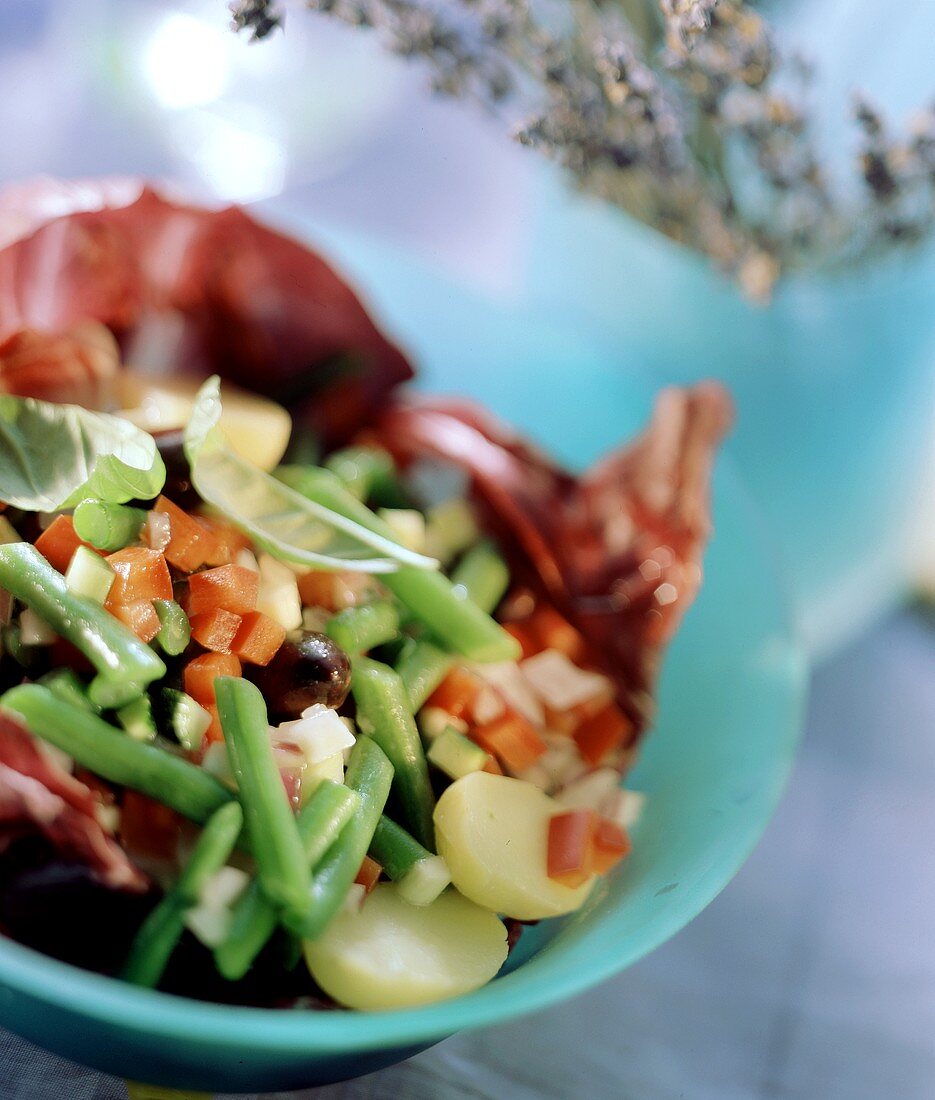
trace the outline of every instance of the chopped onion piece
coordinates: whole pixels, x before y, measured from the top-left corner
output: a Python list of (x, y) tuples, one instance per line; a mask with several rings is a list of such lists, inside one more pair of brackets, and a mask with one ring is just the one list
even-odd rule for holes
[(548, 649), (522, 661), (519, 667), (531, 688), (546, 705), (557, 711), (565, 711), (604, 695), (610, 696), (613, 689), (611, 681), (600, 673), (579, 668), (563, 653), (554, 649)]
[(205, 884), (200, 895), (199, 904), (216, 908), (226, 907), (232, 905), (246, 889), (250, 882), (250, 877), (242, 868), (226, 865), (218, 870)]
[(413, 509), (380, 508), (377, 512), (391, 530), (395, 539), (402, 545), (418, 553), (423, 553), (426, 542), (426, 522), (422, 513)]
[(551, 791), (555, 785), (551, 773), (537, 761), (521, 772), (516, 773), (516, 778), (528, 783), (547, 793)]
[(21, 640), (23, 645), (30, 646), (47, 646), (55, 642), (56, 636), (49, 626), (30, 608), (25, 608), (20, 616)]
[(273, 729), (274, 740), (297, 746), (309, 764), (316, 764), (352, 746), (355, 740), (353, 734), (335, 712), (322, 704), (317, 704), (303, 711), (303, 716), (297, 720), (284, 723)]
[(0, 515), (0, 544), (9, 544), (24, 541), (20, 535), (19, 535), (10, 521), (5, 515)]
[(475, 722), (481, 725), (485, 725), (494, 721), (504, 715), (506, 709), (506, 705), (503, 699), (495, 689), (485, 685), (477, 693), (472, 704), (472, 716)]
[(344, 784), (344, 769), (345, 761), (343, 752), (339, 752), (324, 760), (308, 766), (304, 774), (302, 791), (305, 798), (310, 795), (323, 779), (327, 779), (339, 784)]
[(632, 828), (637, 823), (641, 816), (645, 806), (647, 796), (642, 792), (617, 788), (601, 805), (601, 814), (610, 819), (625, 830)]
[(242, 547), (237, 553), (235, 557), (235, 564), (256, 573), (260, 573), (260, 568), (256, 557), (252, 551), (246, 547)]
[(300, 628), (303, 622), (302, 607), (296, 575), (290, 568), (270, 555), (264, 553), (257, 559), (260, 578), (256, 610), (270, 616), (288, 631)]
[(462, 719), (452, 715), (442, 708), (427, 706), (420, 711), (418, 718), (418, 725), (423, 738), (427, 742), (432, 742), (443, 733), (446, 728), (452, 727), (460, 733), (466, 734), (469, 728), (467, 723)]
[(147, 515), (142, 534), (143, 540), (149, 548), (161, 552), (167, 548), (172, 539), (171, 522), (168, 513), (152, 510)]
[(480, 538), (480, 533), (471, 505), (462, 497), (456, 497), (438, 504), (428, 509), (425, 533), (425, 552), (446, 564)]
[(511, 707), (534, 725), (541, 726), (545, 723), (544, 709), (541, 702), (516, 662), (507, 661), (485, 664), (479, 663), (470, 665), (471, 670), (496, 689), (507, 703)]
[(366, 899), (367, 893), (365, 886), (359, 883), (353, 882), (349, 888), (343, 904), (342, 908), (352, 911), (359, 911), (362, 907)]
[(618, 788), (620, 776), (614, 768), (604, 767), (588, 773), (569, 784), (556, 794), (555, 799), (560, 805), (569, 809), (590, 809), (600, 812), (604, 803)]
[(236, 779), (232, 770), (226, 744), (222, 741), (212, 743), (205, 751), (200, 766), (225, 785), (233, 789), (237, 788)]

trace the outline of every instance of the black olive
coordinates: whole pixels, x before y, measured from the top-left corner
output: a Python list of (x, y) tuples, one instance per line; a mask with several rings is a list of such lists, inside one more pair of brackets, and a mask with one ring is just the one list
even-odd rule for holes
[(343, 703), (348, 693), (350, 684), (350, 663), (346, 654), (327, 635), (304, 630), (297, 638), (286, 640), (266, 667), (248, 666), (245, 673), (260, 689), (266, 700), (271, 720), (280, 721), (298, 718), (303, 710), (315, 704), (322, 704), (335, 709)]

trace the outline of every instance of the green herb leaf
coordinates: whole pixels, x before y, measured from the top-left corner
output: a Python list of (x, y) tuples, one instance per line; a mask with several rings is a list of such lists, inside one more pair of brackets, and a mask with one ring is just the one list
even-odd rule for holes
[(183, 441), (194, 487), (205, 502), (215, 507), (257, 543), (277, 558), (319, 569), (385, 573), (397, 570), (402, 565), (424, 569), (437, 569), (438, 561), (415, 553), (310, 500), (234, 453), (228, 446), (218, 426), (221, 410), (219, 379), (215, 376), (206, 381), (197, 395)]
[(135, 498), (146, 500), (158, 495), (165, 481), (166, 470), (153, 438), (122, 418), (92, 411), (73, 405), (55, 404), (34, 399), (0, 395), (0, 500), (28, 511), (53, 511), (70, 507), (89, 497), (119, 504)]

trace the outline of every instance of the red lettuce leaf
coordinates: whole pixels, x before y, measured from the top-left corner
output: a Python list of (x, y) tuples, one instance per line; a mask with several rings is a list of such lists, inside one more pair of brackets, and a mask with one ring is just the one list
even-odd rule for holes
[(0, 713), (0, 827), (10, 831), (39, 830), (62, 854), (79, 858), (95, 872), (104, 884), (112, 888), (141, 891), (147, 888), (146, 879), (130, 861), (123, 850), (99, 821), (98, 804), (89, 788), (44, 756), (27, 730), (7, 714)]
[(619, 702), (639, 733), (652, 718), (652, 695), (663, 651), (701, 585), (703, 552), (711, 532), (710, 481), (715, 454), (732, 421), (732, 406), (725, 389), (710, 381), (685, 389), (668, 388), (659, 396), (650, 424), (638, 438), (575, 479), (483, 410), (469, 403), (428, 401), (397, 404), (380, 417), (373, 435), (403, 463), (427, 456), (449, 460), (468, 472), (490, 525), (511, 556), (515, 576), (537, 588), (582, 633), (593, 654), (617, 685)]
[[(12, 188), (0, 195), (0, 341), (29, 329), (33, 363), (27, 373), (9, 366), (10, 349), (0, 349), (0, 388), (28, 396), (52, 397), (56, 388), (49, 378), (61, 378), (69, 399), (99, 405), (100, 387), (110, 367), (99, 357), (84, 389), (73, 384), (88, 372), (86, 363), (68, 362), (58, 338), (89, 321), (101, 322), (117, 338), (126, 364), (156, 371), (188, 371), (200, 376), (216, 373), (250, 389), (282, 400), (330, 446), (341, 441), (370, 418), (391, 389), (413, 373), (403, 355), (379, 331), (352, 290), (323, 259), (303, 245), (256, 222), (240, 208), (212, 210), (173, 201), (134, 180), (74, 182), (41, 181)], [(48, 334), (47, 374), (42, 373), (40, 333)]]

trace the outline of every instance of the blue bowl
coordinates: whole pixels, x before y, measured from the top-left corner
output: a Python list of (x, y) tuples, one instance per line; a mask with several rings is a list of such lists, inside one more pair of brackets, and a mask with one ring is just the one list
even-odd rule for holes
[[(581, 911), (569, 918), (543, 923), (525, 932), (503, 975), (477, 993), (426, 1008), (386, 1013), (297, 1012), (221, 1007), (136, 988), (56, 962), (10, 941), (0, 940), (0, 1022), (43, 1047), (108, 1072), (170, 1086), (221, 1091), (290, 1089), (344, 1079), (399, 1061), (461, 1029), (489, 1026), (568, 998), (624, 968), (672, 936), (710, 902), (738, 870), (765, 827), (790, 771), (800, 723), (805, 680), (804, 660), (788, 626), (771, 549), (736, 477), (722, 461), (715, 484), (717, 531), (708, 555), (706, 584), (669, 653), (661, 686), (659, 719), (630, 783), (650, 796), (645, 813), (634, 833), (634, 854)], [(636, 430), (644, 420), (653, 395), (631, 389), (617, 363), (580, 333), (548, 319), (503, 309), (402, 258), (346, 238), (331, 238), (331, 252), (362, 277), (379, 311), (423, 362), (427, 387), (478, 396), (571, 463), (583, 463)]]

